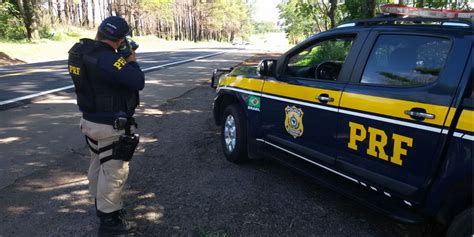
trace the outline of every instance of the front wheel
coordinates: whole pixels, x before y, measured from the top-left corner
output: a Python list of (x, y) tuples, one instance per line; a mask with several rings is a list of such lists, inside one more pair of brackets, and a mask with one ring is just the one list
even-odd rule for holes
[(232, 162), (236, 163), (240, 163), (248, 159), (247, 148), (247, 130), (244, 113), (237, 104), (232, 104), (227, 107), (224, 111), (222, 118), (221, 141), (224, 152), (226, 159)]

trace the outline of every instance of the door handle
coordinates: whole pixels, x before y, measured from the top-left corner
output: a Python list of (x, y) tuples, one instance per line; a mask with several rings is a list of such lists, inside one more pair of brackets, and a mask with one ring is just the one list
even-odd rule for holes
[(428, 113), (427, 112), (425, 109), (421, 108), (411, 108), (413, 109), (404, 111), (405, 114), (410, 116), (412, 118), (416, 120), (421, 120), (421, 121), (425, 119), (434, 119), (436, 115)]
[(333, 102), (334, 100), (335, 99), (331, 97), (330, 98), (328, 94), (323, 94), (319, 95), (318, 97), (316, 97), (320, 102), (324, 103)]

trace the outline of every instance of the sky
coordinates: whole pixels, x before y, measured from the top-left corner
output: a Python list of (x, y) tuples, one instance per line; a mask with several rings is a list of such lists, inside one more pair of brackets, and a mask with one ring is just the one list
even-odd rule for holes
[(270, 21), (275, 23), (278, 22), (279, 18), (278, 19), (279, 12), (277, 8), (277, 5), (283, 0), (254, 0), (255, 2), (255, 10), (254, 14), (252, 18), (257, 21)]

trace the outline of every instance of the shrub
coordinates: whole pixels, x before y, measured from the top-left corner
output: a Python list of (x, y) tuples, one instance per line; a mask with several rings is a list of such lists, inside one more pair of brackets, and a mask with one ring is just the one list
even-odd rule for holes
[(49, 25), (46, 25), (41, 27), (39, 32), (40, 36), (40, 38), (53, 39), (55, 35), (55, 33)]
[(69, 29), (67, 32), (65, 32), (66, 35), (70, 37), (79, 37), (82, 35), (79, 33)]
[(20, 17), (19, 18), (19, 13), (14, 6), (8, 2), (0, 2), (0, 39), (13, 40), (18, 40), (26, 38), (26, 29)]

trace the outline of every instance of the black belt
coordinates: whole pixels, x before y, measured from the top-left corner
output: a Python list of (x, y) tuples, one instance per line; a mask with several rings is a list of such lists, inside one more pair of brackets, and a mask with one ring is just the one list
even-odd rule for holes
[(92, 122), (100, 124), (109, 125), (113, 126), (116, 118), (114, 117), (102, 117), (92, 116), (88, 114), (83, 113), (83, 116), (82, 116), (84, 119), (89, 121)]
[(121, 130), (125, 130), (125, 135), (129, 136), (132, 135), (131, 132), (131, 127), (134, 126), (136, 127), (134, 128), (138, 128), (137, 123), (136, 123), (134, 118), (132, 117), (120, 117), (116, 119), (115, 119), (113, 127), (116, 129)]

